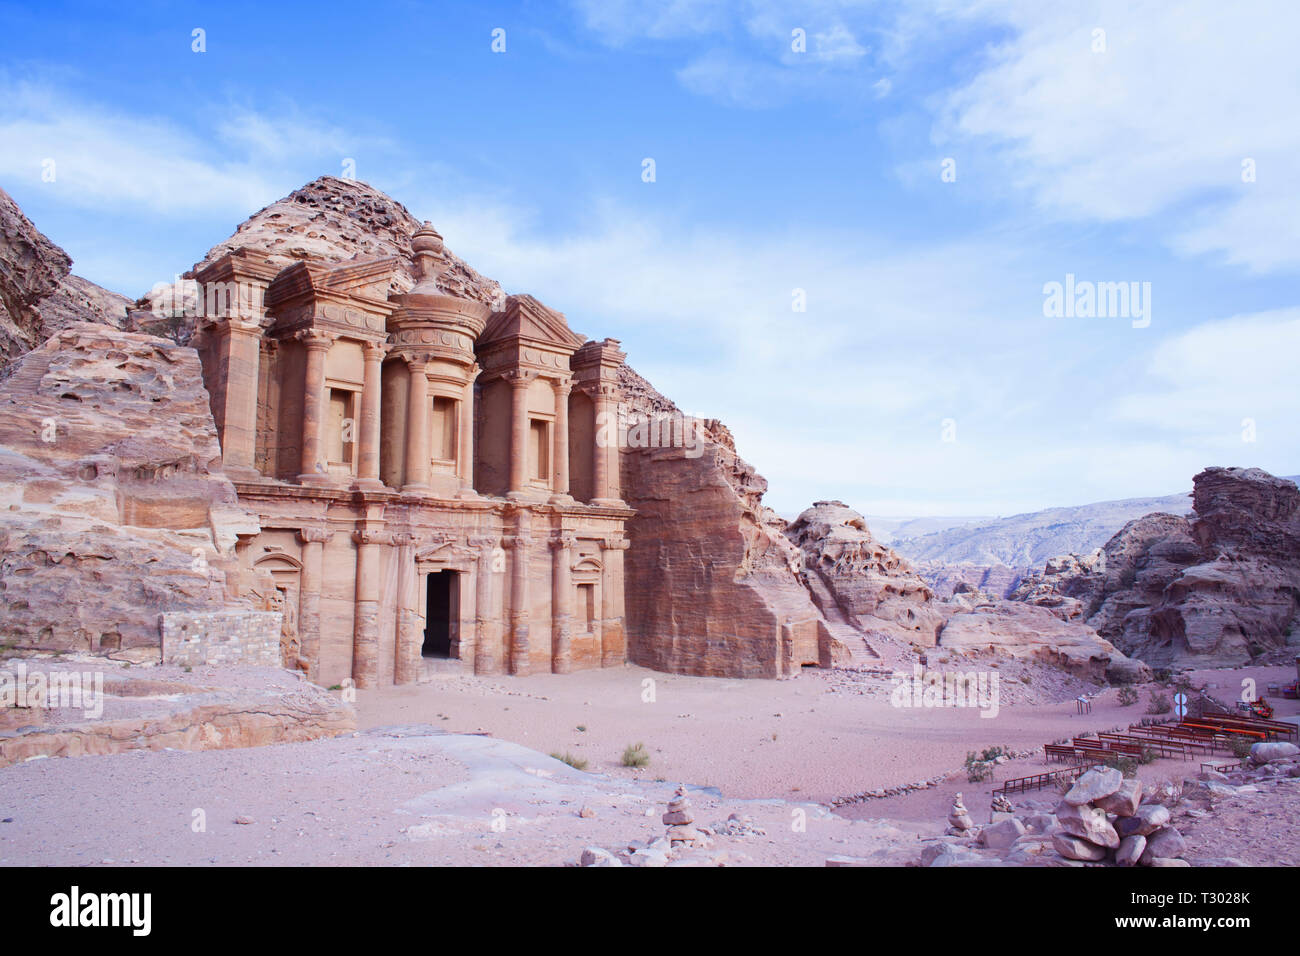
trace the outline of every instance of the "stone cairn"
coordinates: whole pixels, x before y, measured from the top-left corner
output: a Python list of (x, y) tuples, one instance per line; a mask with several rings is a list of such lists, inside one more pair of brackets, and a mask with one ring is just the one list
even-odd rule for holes
[(994, 814), (1014, 814), (1014, 808), (1008, 798), (1003, 793), (996, 793), (992, 796), (991, 809)]
[(963, 834), (973, 828), (974, 824), (964, 803), (962, 793), (958, 792), (955, 796), (947, 818), (950, 828), (948, 832), (951, 835)]
[(1065, 859), (1094, 863), (1110, 862), (1122, 866), (1188, 866), (1183, 857), (1187, 844), (1178, 830), (1171, 826), (1171, 812), (1161, 802), (1143, 802), (1142, 783), (1136, 778), (1125, 778), (1119, 770), (1112, 768), (1095, 768), (1084, 773), (1064, 796), (1054, 813), (1060, 827), (1051, 832), (1053, 848)]
[(672, 848), (682, 843), (692, 847), (708, 846), (707, 835), (695, 827), (692, 806), (685, 787), (681, 786), (677, 789), (673, 798), (668, 804), (666, 813), (662, 814), (662, 822), (668, 827), (666, 836)]

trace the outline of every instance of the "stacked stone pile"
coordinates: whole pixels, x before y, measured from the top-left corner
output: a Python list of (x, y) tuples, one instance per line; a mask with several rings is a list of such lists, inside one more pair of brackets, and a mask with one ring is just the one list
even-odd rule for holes
[(1109, 862), (1123, 866), (1184, 866), (1185, 841), (1177, 829), (1172, 826), (1169, 808), (1154, 800), (1144, 802), (1141, 782), (1136, 778), (1126, 778), (1118, 769), (1098, 767), (1082, 775), (1065, 795), (1055, 812), (1059, 827), (1051, 833), (1053, 849), (1065, 859), (1093, 863)]
[[(675, 792), (661, 818), (666, 830), (663, 836), (653, 838), (642, 843), (633, 841), (615, 854), (598, 847), (585, 848), (578, 863), (582, 866), (615, 866), (660, 867), (672, 865), (724, 865), (728, 854), (694, 855), (688, 851), (711, 849), (716, 833), (711, 827), (695, 825), (694, 810), (685, 786), (681, 786)], [(728, 821), (727, 835), (748, 835), (753, 832), (761, 833), (748, 820), (742, 821), (734, 813)], [(732, 823), (736, 824), (736, 834), (731, 833)]]
[(949, 825), (948, 834), (953, 835), (961, 835), (974, 828), (974, 824), (964, 803), (962, 794), (958, 792), (955, 796), (947, 818)]

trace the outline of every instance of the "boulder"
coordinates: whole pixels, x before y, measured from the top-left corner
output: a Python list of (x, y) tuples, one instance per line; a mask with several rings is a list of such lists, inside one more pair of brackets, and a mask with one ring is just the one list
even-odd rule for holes
[(1148, 837), (1146, 846), (1140, 858), (1143, 865), (1150, 865), (1153, 860), (1162, 859), (1180, 858), (1185, 854), (1187, 847), (1184, 839), (1177, 829), (1167, 827), (1156, 832)]
[(1088, 862), (1095, 862), (1103, 860), (1107, 854), (1105, 849), (1079, 837), (1064, 831), (1056, 831), (1052, 836), (1053, 846), (1059, 854), (1067, 859)]
[(584, 867), (619, 867), (623, 864), (615, 855), (599, 847), (586, 847), (582, 852), (580, 859), (580, 865)]
[(1138, 810), (1142, 793), (1142, 786), (1139, 778), (1133, 777), (1124, 779), (1120, 789), (1111, 794), (1097, 799), (1095, 805), (1105, 811), (1123, 817), (1130, 817)]
[(1140, 805), (1133, 815), (1128, 817), (1121, 817), (1116, 820), (1115, 826), (1121, 837), (1136, 835), (1147, 836), (1168, 825), (1171, 819), (1171, 815), (1168, 809), (1161, 804), (1154, 803)]
[(1294, 757), (1300, 754), (1300, 747), (1288, 742), (1258, 742), (1252, 745), (1250, 752), (1250, 759), (1252, 763), (1259, 765)]
[(1133, 866), (1138, 863), (1147, 845), (1147, 837), (1137, 834), (1133, 834), (1122, 839), (1115, 855), (1116, 864), (1122, 866)]
[(1109, 821), (1105, 812), (1099, 808), (1088, 805), (1074, 805), (1063, 801), (1058, 808), (1056, 815), (1062, 829), (1066, 832), (1085, 839), (1099, 846), (1114, 848), (1119, 845), (1120, 837)]
[[(1063, 803), (1076, 806), (1096, 801), (1115, 793), (1120, 790), (1124, 780), (1123, 774), (1116, 768), (1097, 768), (1088, 771), (1079, 777), (1064, 797)], [(1058, 806), (1057, 812), (1059, 817), (1060, 810)]]
[(988, 849), (1003, 851), (1009, 849), (1020, 837), (1026, 833), (1026, 829), (1020, 821), (1014, 817), (984, 827), (980, 834), (980, 843)]

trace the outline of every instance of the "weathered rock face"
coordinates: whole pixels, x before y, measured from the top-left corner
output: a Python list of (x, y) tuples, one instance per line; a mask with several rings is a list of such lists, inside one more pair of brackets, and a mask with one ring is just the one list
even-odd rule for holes
[(803, 553), (805, 579), (821, 612), (830, 620), (842, 620), (871, 637), (878, 634), (927, 646), (933, 645), (944, 616), (938, 609), (931, 589), (896, 552), (874, 540), (863, 516), (839, 501), (822, 501), (805, 510), (786, 530), (786, 534)]
[[(341, 262), (356, 258), (395, 256), (398, 260), (389, 292), (405, 293), (415, 284), (409, 267), (413, 257), (412, 236), (422, 225), (405, 207), (377, 189), (359, 181), (323, 176), (250, 216), (229, 239), (214, 246), (182, 279), (191, 281), (194, 274), (229, 253), (241, 251), (278, 269), (298, 261)], [(169, 312), (174, 305), (193, 315), (200, 297), (194, 282), (184, 280), (179, 287), (167, 285), (140, 299), (132, 316), (133, 328), (171, 335), (186, 343), (192, 328), (170, 329), (165, 320), (148, 312), (162, 299), (158, 312)], [(436, 286), (444, 293), (502, 307), (505, 296), (497, 282), (483, 277), (444, 247)]]
[(1165, 665), (1230, 666), (1285, 653), (1289, 633), (1294, 640), (1300, 601), (1300, 492), (1293, 483), (1256, 469), (1210, 468), (1195, 477), (1193, 518), (1156, 513), (1129, 523), (1099, 552), (1085, 558), (1060, 558), (1021, 584), (1014, 597), (1045, 606), (1077, 599), (1089, 624), (1123, 650), (1150, 663)]
[[(634, 663), (666, 671), (710, 676), (779, 677), (797, 673), (802, 664), (830, 663), (833, 642), (800, 577), (802, 554), (784, 535), (784, 522), (761, 502), (767, 482), (737, 455), (729, 432), (719, 421), (699, 421), (696, 447), (624, 447), (620, 456), (623, 498), (637, 513), (627, 526), (631, 544), (624, 567), (629, 656)], [(623, 383), (631, 414), (670, 416), (681, 413), (632, 369), (624, 369)], [(847, 659), (845, 648), (834, 650)]]
[(119, 327), (124, 323), (129, 300), (69, 273), (72, 261), (66, 253), (37, 230), (7, 193), (0, 189), (0, 375), (17, 358), (73, 322), (99, 322)]
[(1089, 680), (1130, 682), (1150, 679), (1150, 669), (1140, 662), (1129, 659), (1087, 625), (1063, 621), (1046, 609), (1016, 602), (998, 602), (953, 615), (943, 626), (939, 633), (938, 645), (962, 654), (973, 654), (987, 651), (1011, 657), (1036, 659)]
[(92, 324), (73, 324), (24, 357), (0, 389), (0, 519), (0, 592), (5, 640), (19, 648), (93, 652), (128, 660), (158, 660), (161, 612), (247, 607), (228, 598), (226, 576), (238, 533), (256, 529), (256, 519), (239, 508), (233, 485), (220, 473), (220, 452), (196, 353), (166, 341)]

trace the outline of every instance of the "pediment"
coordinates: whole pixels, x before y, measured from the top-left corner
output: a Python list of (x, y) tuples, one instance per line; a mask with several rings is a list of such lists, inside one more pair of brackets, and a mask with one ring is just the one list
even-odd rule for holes
[(563, 314), (547, 307), (530, 295), (509, 296), (505, 309), (491, 316), (479, 341), (480, 346), (514, 341), (549, 347), (571, 353), (583, 344), (585, 338), (574, 333), (568, 326)]

